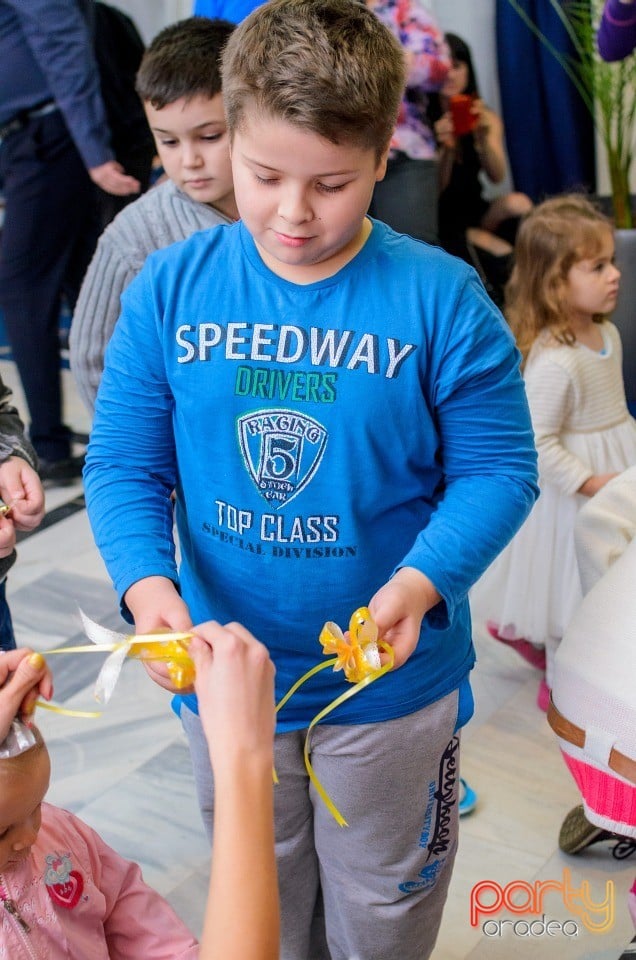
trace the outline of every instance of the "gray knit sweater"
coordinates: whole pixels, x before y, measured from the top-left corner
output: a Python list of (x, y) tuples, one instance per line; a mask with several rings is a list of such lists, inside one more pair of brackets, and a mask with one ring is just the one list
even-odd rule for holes
[(94, 256), (85, 276), (73, 317), (70, 334), (70, 365), (81, 397), (92, 414), (104, 363), (104, 353), (119, 314), (121, 294), (142, 268), (146, 258), (150, 253), (187, 238), (193, 233), (231, 220), (211, 206), (192, 200), (170, 180), (151, 190), (124, 208), (102, 234)]

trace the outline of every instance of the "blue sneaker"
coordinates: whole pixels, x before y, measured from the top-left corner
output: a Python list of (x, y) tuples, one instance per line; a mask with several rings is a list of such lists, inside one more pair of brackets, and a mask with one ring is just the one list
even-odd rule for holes
[(477, 802), (477, 796), (475, 792), (462, 777), (460, 778), (459, 801), (458, 810), (459, 808), (459, 817), (464, 816), (470, 813), (475, 809)]

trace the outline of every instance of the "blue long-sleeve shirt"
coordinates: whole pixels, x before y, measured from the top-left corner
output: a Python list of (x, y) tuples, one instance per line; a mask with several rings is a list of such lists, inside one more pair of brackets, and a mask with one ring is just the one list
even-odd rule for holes
[(258, 6), (264, 1), (262, 0), (195, 0), (193, 12), (194, 15), (225, 19), (238, 24)]
[[(411, 565), (427, 575), (444, 598), (424, 619), (419, 645), (406, 664), (339, 708), (329, 722), (366, 722), (409, 714), (462, 685), (474, 661), (466, 592), (526, 518), (537, 494), (536, 457), (518, 357), (511, 334), (472, 270), (440, 250), (406, 238), (374, 220), (372, 233), (360, 253), (334, 276), (302, 287), (278, 277), (265, 266), (243, 224), (207, 230), (152, 256), (122, 298), (122, 313), (108, 349), (85, 471), (87, 504), (95, 537), (120, 596), (138, 579), (159, 574), (178, 582), (194, 622), (240, 620), (268, 646), (276, 664), (278, 696), (322, 656), (317, 640), (323, 621), (334, 620), (345, 628), (354, 609), (366, 603), (398, 566)], [(343, 688), (342, 674), (323, 671), (294, 696), (280, 716), (280, 728), (302, 727)], [(181, 565), (177, 572), (169, 494), (176, 486)]]
[(98, 70), (93, 51), (89, 25), (91, 0), (0, 0), (0, 127), (20, 113), (51, 99), (55, 101), (63, 115), (72, 138), (87, 168), (96, 167), (114, 158), (100, 90)]

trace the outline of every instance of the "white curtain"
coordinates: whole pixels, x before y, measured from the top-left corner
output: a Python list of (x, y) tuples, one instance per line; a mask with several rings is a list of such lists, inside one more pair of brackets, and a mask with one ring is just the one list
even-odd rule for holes
[(112, 6), (119, 8), (133, 19), (146, 43), (150, 41), (160, 29), (167, 25), (192, 14), (193, 6), (193, 0), (105, 0)]

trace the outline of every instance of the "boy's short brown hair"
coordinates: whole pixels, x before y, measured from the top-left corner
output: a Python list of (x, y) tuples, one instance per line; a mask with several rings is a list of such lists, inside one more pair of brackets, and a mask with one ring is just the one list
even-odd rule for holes
[(250, 14), (236, 29), (226, 47), (222, 58), (223, 92), (228, 126), (231, 135), (240, 128), (248, 106), (311, 131), (334, 143), (346, 142), (373, 149), (379, 158), (389, 143), (396, 120), (405, 82), (404, 56), (398, 41), (370, 9), (355, 0), (270, 0)]
[(157, 34), (144, 54), (136, 79), (136, 90), (141, 99), (148, 102), (158, 110), (182, 98), (189, 100), (197, 96), (212, 98), (221, 92), (220, 56), (235, 26), (229, 21), (204, 17), (192, 17), (168, 26)]

